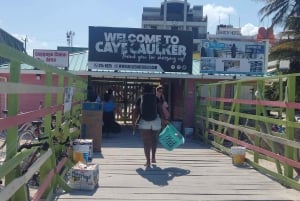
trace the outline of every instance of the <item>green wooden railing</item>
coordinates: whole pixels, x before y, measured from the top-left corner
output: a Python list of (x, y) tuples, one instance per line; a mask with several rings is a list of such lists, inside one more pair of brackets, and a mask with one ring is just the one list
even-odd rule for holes
[[(295, 178), (300, 171), (299, 155), (300, 139), (300, 122), (296, 122), (295, 113), (300, 111), (300, 103), (295, 102), (296, 96), (296, 92), (300, 90), (295, 81), (300, 78), (300, 74), (291, 74), (260, 78), (251, 78), (207, 84), (198, 83), (196, 90), (196, 132), (198, 137), (205, 142), (210, 144), (230, 155), (230, 147), (235, 145), (247, 147), (246, 162), (261, 171), (276, 178), (283, 184), (296, 189), (300, 189), (300, 184)], [(274, 84), (277, 83), (279, 87), (271, 93), (278, 93), (278, 99), (270, 101), (266, 99), (267, 86)]]
[[(71, 122), (80, 122), (82, 102), (86, 97), (86, 90), (87, 80), (78, 76), (76, 76), (67, 71), (48, 65), (41, 61), (13, 49), (0, 43), (0, 56), (9, 60), (9, 78), (7, 83), (0, 82), (0, 93), (5, 93), (7, 96), (7, 101), (8, 117), (4, 119), (0, 119), (0, 130), (7, 129), (6, 159), (0, 169), (0, 179), (5, 180), (4, 187), (0, 193), (1, 200), (9, 200), (14, 201), (27, 200), (26, 183), (37, 170), (40, 172), (40, 187), (34, 195), (29, 195), (35, 200), (50, 200), (53, 194), (58, 187), (62, 188), (68, 192), (70, 189), (63, 179), (63, 175), (66, 171), (64, 167), (73, 165), (70, 157), (62, 157), (59, 161), (61, 151), (69, 151), (65, 146), (53, 144), (53, 136), (62, 142), (69, 137), (70, 139), (77, 138), (80, 134), (80, 126), (74, 126)], [(31, 122), (42, 116), (43, 118), (44, 131), (43, 134), (49, 136), (48, 142), (51, 147), (46, 151), (42, 152), (40, 157), (24, 175), (20, 175), (18, 169), (20, 162), (31, 154), (35, 150), (25, 150), (19, 153), (17, 151), (18, 125), (27, 122)], [(18, 114), (19, 108), (20, 95), (24, 93), (27, 94), (26, 90), (20, 92), (16, 89), (29, 85), (31, 93), (36, 89), (36, 93), (42, 93), (44, 97), (44, 109), (32, 111), (22, 114)], [(42, 85), (30, 85), (21, 82), (21, 64), (26, 64), (36, 69), (44, 71), (45, 75), (45, 83)], [(70, 111), (64, 113), (64, 89), (67, 87), (73, 87), (74, 91), (72, 106)], [(51, 115), (56, 114), (56, 128), (51, 130)], [(57, 97), (56, 105), (53, 105), (53, 96)], [(54, 82), (54, 76), (58, 77), (57, 82)]]

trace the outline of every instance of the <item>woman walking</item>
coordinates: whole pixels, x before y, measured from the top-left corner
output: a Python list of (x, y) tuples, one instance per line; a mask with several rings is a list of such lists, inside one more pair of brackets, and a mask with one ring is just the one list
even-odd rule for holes
[(133, 117), (134, 127), (136, 126), (135, 124), (137, 123), (140, 131), (144, 146), (144, 152), (146, 160), (145, 166), (150, 168), (151, 163), (156, 163), (156, 154), (158, 139), (158, 135), (161, 129), (161, 119), (164, 118), (163, 116), (161, 104), (154, 91), (154, 88), (148, 84), (143, 87), (143, 96), (139, 97), (136, 103), (135, 107), (133, 111)]

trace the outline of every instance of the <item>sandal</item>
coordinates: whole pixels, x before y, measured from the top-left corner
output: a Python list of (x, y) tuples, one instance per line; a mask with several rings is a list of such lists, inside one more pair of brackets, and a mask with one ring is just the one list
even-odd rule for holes
[(150, 162), (147, 162), (143, 165), (146, 167), (150, 167), (151, 166)]

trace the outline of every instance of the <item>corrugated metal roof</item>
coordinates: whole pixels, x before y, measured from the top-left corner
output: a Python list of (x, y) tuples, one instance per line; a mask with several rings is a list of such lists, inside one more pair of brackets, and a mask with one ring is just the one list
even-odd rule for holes
[(69, 55), (69, 71), (88, 71), (88, 65), (87, 67), (88, 59), (88, 51), (83, 51), (85, 52), (79, 52), (72, 54)]

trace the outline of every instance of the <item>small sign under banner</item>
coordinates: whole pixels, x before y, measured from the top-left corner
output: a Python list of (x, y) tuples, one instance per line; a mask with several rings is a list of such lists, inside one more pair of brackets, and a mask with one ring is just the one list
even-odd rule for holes
[(156, 72), (164, 72), (164, 70), (159, 66), (161, 65), (155, 64), (137, 63), (123, 63), (105, 62), (89, 62), (89, 66), (94, 69), (113, 70), (118, 70), (123, 71), (121, 70), (130, 71), (139, 71)]

